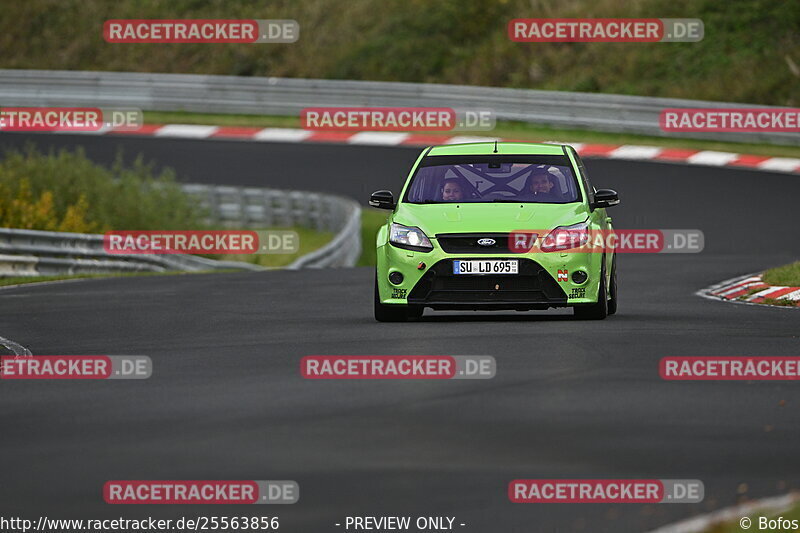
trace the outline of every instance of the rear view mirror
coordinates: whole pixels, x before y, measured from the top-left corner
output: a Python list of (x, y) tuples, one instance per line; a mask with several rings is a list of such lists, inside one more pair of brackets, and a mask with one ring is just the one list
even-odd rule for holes
[(370, 206), (381, 209), (386, 209), (390, 210), (395, 208), (395, 204), (392, 192), (387, 190), (380, 190), (372, 193), (369, 203)]
[(616, 206), (620, 203), (617, 191), (609, 189), (602, 189), (595, 192), (594, 197), (594, 201), (593, 208), (604, 208)]

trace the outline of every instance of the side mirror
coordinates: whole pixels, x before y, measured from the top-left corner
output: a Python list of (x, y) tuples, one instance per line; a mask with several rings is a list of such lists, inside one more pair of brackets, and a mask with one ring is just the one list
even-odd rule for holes
[(594, 195), (594, 201), (593, 208), (606, 208), (618, 205), (620, 202), (617, 191), (609, 189), (602, 189), (596, 191)]
[(392, 192), (387, 190), (380, 190), (372, 193), (369, 201), (369, 205), (376, 208), (392, 210), (395, 206), (395, 204)]

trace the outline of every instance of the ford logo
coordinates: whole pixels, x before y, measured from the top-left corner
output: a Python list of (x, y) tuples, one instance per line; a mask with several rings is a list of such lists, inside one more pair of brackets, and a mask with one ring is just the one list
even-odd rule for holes
[(482, 238), (477, 241), (477, 243), (481, 246), (492, 246), (496, 244), (496, 240), (491, 238)]

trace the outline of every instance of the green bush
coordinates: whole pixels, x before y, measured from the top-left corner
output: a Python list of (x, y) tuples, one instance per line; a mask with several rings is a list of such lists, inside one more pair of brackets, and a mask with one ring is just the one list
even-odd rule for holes
[(202, 229), (203, 213), (190, 197), (185, 195), (175, 181), (172, 171), (166, 170), (156, 175), (151, 165), (145, 164), (140, 157), (126, 168), (119, 156), (111, 169), (92, 163), (81, 150), (74, 152), (65, 150), (43, 154), (30, 147), (23, 151), (12, 150), (5, 153), (0, 160), (0, 226), (27, 229), (102, 233), (111, 230), (149, 230)]

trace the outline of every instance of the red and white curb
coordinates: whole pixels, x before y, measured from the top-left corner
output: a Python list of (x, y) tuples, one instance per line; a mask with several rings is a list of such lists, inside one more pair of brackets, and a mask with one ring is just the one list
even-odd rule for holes
[(752, 274), (727, 280), (702, 290), (696, 294), (711, 299), (718, 299), (747, 304), (762, 304), (767, 299), (786, 300), (794, 303), (794, 307), (800, 307), (800, 287), (774, 286), (764, 283), (760, 274)]
[[(532, 142), (516, 139), (505, 139), (494, 137), (462, 136), (451, 136), (444, 134), (424, 134), (397, 132), (372, 132), (316, 131), (288, 128), (265, 128), (172, 124), (162, 125), (148, 124), (136, 131), (115, 130), (108, 128), (86, 134), (137, 135), (174, 138), (248, 140), (258, 142), (291, 142), (332, 143), (379, 146), (426, 146), (436, 144), (451, 144), (488, 141)], [(742, 167), (767, 171), (793, 173), (800, 172), (800, 159), (739, 154), (726, 152), (633, 145), (616, 145), (577, 143), (567, 143), (574, 147), (582, 156), (587, 157), (633, 160), (649, 160), (721, 167)]]
[(772, 514), (781, 513), (790, 509), (800, 500), (798, 493), (789, 493), (789, 494), (748, 502), (737, 506), (731, 507), (664, 526), (647, 533), (703, 533), (709, 531), (712, 527), (731, 522), (738, 522), (743, 531), (747, 529), (758, 531), (759, 527), (751, 521), (745, 522), (745, 518), (756, 513), (765, 514)]

